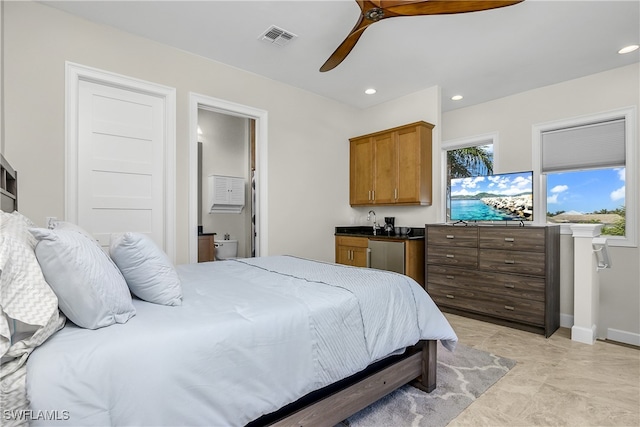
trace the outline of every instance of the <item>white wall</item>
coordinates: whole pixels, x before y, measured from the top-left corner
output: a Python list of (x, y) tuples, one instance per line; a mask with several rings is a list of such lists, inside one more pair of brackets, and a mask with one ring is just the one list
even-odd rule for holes
[[(445, 113), (442, 118), (442, 140), (446, 141), (489, 133), (498, 132), (499, 140), (497, 172), (532, 170), (532, 125), (603, 112), (640, 104), (640, 66), (636, 64), (605, 72), (521, 93), (482, 104)], [(640, 339), (640, 253), (638, 248), (610, 247), (614, 263), (613, 268), (600, 273), (601, 307), (598, 329), (598, 336), (605, 336), (610, 328), (628, 332), (631, 341)], [(570, 318), (573, 314), (573, 243), (570, 236), (563, 235), (561, 241), (561, 313)], [(627, 159), (637, 170), (640, 159)], [(640, 230), (640, 224), (636, 224), (636, 230)], [(636, 183), (636, 188), (640, 188), (640, 183)]]
[[(7, 156), (21, 174), (20, 192), (22, 212), (42, 225), (46, 216), (64, 217), (64, 62), (69, 61), (177, 88), (176, 215), (177, 262), (187, 262), (188, 204), (188, 92), (193, 92), (269, 111), (268, 130), (268, 252), (273, 255), (286, 253), (328, 261), (334, 260), (334, 228), (362, 215), (348, 205), (348, 161), (350, 137), (420, 120), (439, 125), (439, 90), (434, 87), (365, 111), (355, 109), (322, 97), (111, 28), (93, 23), (34, 2), (10, 2), (6, 4), (5, 95), (7, 106)], [(393, 209), (381, 209), (378, 216), (395, 215), (402, 224), (422, 227), (432, 216), (433, 207)], [(434, 151), (439, 146), (435, 137)]]
[[(334, 260), (333, 228), (348, 219), (348, 138), (354, 135), (360, 111), (316, 95), (120, 31), (81, 19), (38, 3), (28, 2), (10, 2), (5, 4), (5, 65), (6, 155), (20, 174), (20, 203), (22, 212), (43, 226), (46, 216), (64, 217), (64, 61), (69, 61), (177, 88), (176, 207), (177, 263), (188, 262), (188, 234), (196, 230), (188, 230), (188, 113), (189, 91), (269, 111), (268, 182), (269, 254), (289, 253), (322, 260)], [(337, 161), (346, 166), (336, 168)]]

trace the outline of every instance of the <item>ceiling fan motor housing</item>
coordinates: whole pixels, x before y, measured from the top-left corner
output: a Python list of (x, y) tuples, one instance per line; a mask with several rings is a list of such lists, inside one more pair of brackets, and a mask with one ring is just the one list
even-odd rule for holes
[(383, 18), (384, 17), (384, 13), (383, 9), (379, 8), (375, 7), (377, 8), (372, 8), (367, 10), (364, 14), (364, 15), (366, 19), (371, 21), (376, 22)]

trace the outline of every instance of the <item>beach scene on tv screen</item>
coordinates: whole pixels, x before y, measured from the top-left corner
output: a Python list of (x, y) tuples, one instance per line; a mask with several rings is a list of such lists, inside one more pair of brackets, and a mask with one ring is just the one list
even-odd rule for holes
[(527, 171), (522, 173), (500, 174), (451, 179), (450, 216), (451, 220), (458, 221), (533, 221), (532, 173)]

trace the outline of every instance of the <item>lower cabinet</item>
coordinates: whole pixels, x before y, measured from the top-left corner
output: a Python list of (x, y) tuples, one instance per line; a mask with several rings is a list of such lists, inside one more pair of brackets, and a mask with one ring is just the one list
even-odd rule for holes
[(368, 267), (368, 239), (364, 238), (348, 236), (336, 236), (336, 242), (335, 240), (336, 248), (335, 252), (336, 258), (336, 263), (360, 267)]
[[(339, 236), (335, 236), (335, 262), (341, 264), (360, 267), (369, 267), (369, 251), (368, 247), (369, 241), (369, 237)], [(404, 274), (410, 277), (424, 287), (425, 281), (424, 258), (424, 239), (397, 239), (404, 242)], [(372, 240), (378, 240), (374, 236)]]
[(548, 337), (559, 328), (559, 226), (526, 227), (510, 226), (478, 226), (426, 225), (426, 271), (427, 291), (441, 310), (543, 334)]
[(198, 235), (198, 262), (206, 262), (215, 260), (215, 250), (214, 235)]

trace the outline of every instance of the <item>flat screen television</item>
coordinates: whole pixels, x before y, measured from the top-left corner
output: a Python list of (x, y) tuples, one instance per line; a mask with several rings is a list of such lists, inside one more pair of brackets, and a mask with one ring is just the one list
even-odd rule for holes
[(461, 178), (453, 178), (450, 182), (449, 206), (450, 220), (455, 222), (460, 221), (464, 222), (477, 221), (533, 221), (533, 175), (531, 171), (523, 172), (498, 174)]

